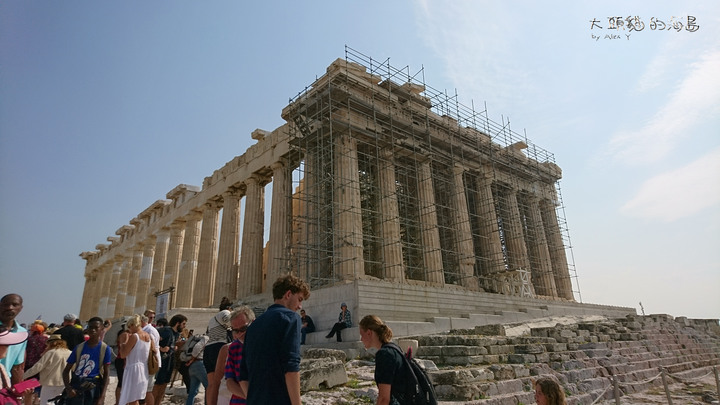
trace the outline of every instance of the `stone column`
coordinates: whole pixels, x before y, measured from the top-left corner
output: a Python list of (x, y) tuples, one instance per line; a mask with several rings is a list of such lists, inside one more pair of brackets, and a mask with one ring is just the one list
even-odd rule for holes
[(186, 218), (186, 224), (181, 261), (179, 269), (175, 303), (175, 307), (182, 308), (186, 308), (191, 307), (192, 301), (194, 284), (197, 268), (200, 237), (200, 230), (202, 215), (200, 212), (192, 211)]
[(155, 293), (161, 291), (163, 288), (163, 284), (167, 258), (168, 249), (170, 240), (170, 230), (167, 228), (163, 228), (157, 233), (155, 252), (153, 260), (151, 281), (146, 302), (149, 309), (154, 309), (156, 306), (156, 298)]
[(122, 256), (118, 256), (113, 259), (112, 271), (112, 275), (109, 288), (108, 295), (109, 296), (108, 300), (107, 309), (104, 318), (115, 318), (116, 304), (118, 293), (120, 289), (119, 282), (122, 271), (123, 258)]
[(289, 260), (287, 248), (289, 239), (290, 221), (291, 186), (289, 170), (283, 162), (276, 162), (271, 165), (273, 171), (270, 228), (268, 265), (264, 291), (271, 291), (273, 283), (283, 274), (289, 270), (288, 260)]
[(530, 265), (522, 227), (520, 212), (517, 197), (516, 190), (512, 189), (506, 193), (507, 203), (507, 207), (508, 213), (507, 224), (504, 228), (506, 240), (506, 247), (508, 251), (508, 258), (510, 270), (515, 270), (519, 269), (530, 270)]
[(433, 183), (430, 160), (428, 159), (418, 162), (418, 186), (419, 214), (421, 223), (421, 227), (423, 251), (423, 256), (425, 268), (425, 280), (429, 283), (442, 286), (445, 282), (443, 269), (440, 238), (438, 226)]
[(142, 314), (147, 309), (148, 297), (148, 292), (150, 288), (150, 284), (152, 275), (152, 267), (153, 265), (157, 238), (152, 236), (143, 242), (143, 254), (141, 270), (139, 275), (135, 306), (133, 313), (138, 314)]
[(104, 319), (107, 318), (107, 308), (109, 299), (110, 291), (110, 285), (112, 277), (112, 270), (113, 266), (111, 260), (104, 264), (101, 268), (101, 281), (99, 285), (99, 297), (100, 297), (98, 310), (97, 310), (96, 314)]
[[(550, 255), (553, 272), (558, 295), (563, 298), (574, 301), (568, 263), (565, 248), (562, 237), (556, 211), (556, 207), (553, 201), (546, 199), (540, 200), (540, 208), (548, 245), (548, 250)], [(554, 196), (556, 190), (552, 189), (552, 195)]]
[(360, 187), (358, 167), (357, 147), (356, 140), (346, 133), (337, 137), (335, 141), (334, 176), (333, 195), (335, 224), (333, 254), (335, 277), (344, 280), (352, 280), (364, 275), (362, 216), (360, 198)]
[(131, 270), (129, 275), (125, 299), (125, 307), (122, 315), (128, 316), (134, 314), (136, 297), (139, 277), (141, 272), (143, 259), (143, 246), (140, 243), (132, 248), (132, 259)]
[(395, 282), (403, 282), (405, 278), (405, 271), (402, 252), (400, 229), (400, 223), (396, 185), (395, 165), (393, 158), (393, 152), (391, 148), (387, 148), (380, 151), (380, 157), (378, 161), (378, 176), (380, 195), (380, 229), (383, 258), (383, 275), (384, 279)]
[(175, 290), (171, 297), (169, 304), (169, 308), (173, 308), (176, 307), (175, 303), (177, 299), (177, 279), (179, 271), (182, 254), (185, 229), (185, 219), (177, 219), (171, 225), (171, 231), (164, 275), (162, 291), (171, 287), (175, 287)]
[(86, 269), (85, 280), (85, 284), (81, 301), (80, 311), (79, 313), (80, 319), (87, 319), (91, 316), (92, 310), (92, 304), (91, 304), (93, 292), (95, 286), (95, 282), (96, 276), (93, 271), (87, 272)]
[(455, 241), (456, 249), (458, 257), (458, 271), (461, 285), (469, 289), (474, 290), (478, 290), (478, 284), (477, 279), (474, 274), (475, 259), (471, 228), (464, 179), (463, 180), (464, 168), (456, 163), (453, 168), (454, 190), (451, 200), (452, 207), (454, 208), (454, 219)]
[(128, 256), (126, 257), (121, 257), (121, 271), (117, 286), (117, 293), (115, 305), (114, 318), (119, 318), (124, 315), (125, 305), (125, 297), (127, 293), (128, 281), (131, 272), (132, 256)]
[(241, 256), (239, 264), (239, 276), (237, 288), (238, 298), (254, 295), (262, 292), (262, 278), (264, 218), (264, 189), (260, 183), (260, 179), (254, 174), (244, 181), (246, 185), (246, 203), (243, 228)]
[(237, 268), (236, 263), (238, 258), (239, 248), (239, 227), (240, 205), (240, 192), (237, 188), (233, 187), (223, 193), (223, 210), (220, 235), (218, 258), (214, 294), (213, 292), (214, 305), (219, 304), (222, 297), (226, 296), (232, 300), (237, 299)]
[(102, 271), (102, 267), (98, 267), (92, 274), (92, 281), (90, 285), (90, 290), (88, 310), (88, 317), (84, 318), (86, 320), (98, 314), (99, 309), (102, 280), (103, 275)]
[[(494, 198), (492, 192), (492, 179), (488, 177), (488, 173), (481, 173), (478, 179), (478, 195), (477, 210), (479, 217), (481, 237), (480, 240), (480, 249), (483, 256), (481, 260), (483, 275), (490, 275), (502, 272), (506, 270), (504, 261), (499, 227)], [(491, 172), (492, 168), (487, 170)]]
[(302, 178), (293, 200), (293, 239), (296, 243), (292, 253), (293, 264), (298, 270), (298, 276), (308, 281), (318, 276), (319, 271), (317, 249), (310, 248), (316, 246), (318, 237), (317, 226), (318, 221), (317, 212), (319, 194), (317, 178), (318, 174), (316, 170), (317, 158), (311, 153), (304, 155), (304, 169)]
[(219, 228), (219, 210), (221, 206), (217, 201), (209, 201), (204, 206), (199, 250), (198, 255), (198, 265), (194, 284), (192, 308), (203, 308), (210, 307), (213, 303), (213, 295), (215, 282), (217, 261), (218, 234)]
[(530, 245), (531, 256), (536, 260), (531, 269), (533, 276), (533, 283), (537, 294), (546, 296), (557, 297), (557, 291), (553, 274), (546, 236), (541, 217), (539, 202), (537, 197), (533, 196), (529, 198), (528, 232), (531, 232)]

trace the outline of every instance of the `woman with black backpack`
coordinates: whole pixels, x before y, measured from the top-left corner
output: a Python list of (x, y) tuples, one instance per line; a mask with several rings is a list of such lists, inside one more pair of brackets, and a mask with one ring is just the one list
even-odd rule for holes
[(359, 323), (361, 339), (366, 349), (373, 348), (378, 349), (374, 359), (376, 365), (374, 378), (378, 388), (378, 394), (377, 405), (437, 404), (432, 385), (424, 372), (413, 359), (406, 357), (398, 346), (391, 342), (393, 334), (391, 329), (378, 317), (374, 315), (367, 315)]

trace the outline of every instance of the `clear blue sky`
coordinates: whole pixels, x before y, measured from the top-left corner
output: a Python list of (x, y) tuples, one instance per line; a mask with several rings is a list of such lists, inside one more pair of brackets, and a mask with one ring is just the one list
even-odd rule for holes
[[(371, 57), (416, 71), (424, 67), (425, 81), (432, 87), (458, 93), (461, 103), (487, 106), (492, 120), (510, 119), (513, 131), (526, 132), (531, 142), (554, 153), (564, 175), (561, 186), (583, 302), (638, 307), (641, 301), (646, 312), (703, 318), (720, 318), (720, 45), (720, 5), (717, 1), (573, 2), (408, 1), (316, 2), (278, 1), (250, 2), (226, 1), (120, 2), (7, 0), (0, 4), (0, 295), (16, 291), (26, 298), (20, 321), (30, 321), (40, 314), (49, 322), (59, 322), (65, 312), (79, 312), (85, 262), (77, 255), (96, 246), (179, 183), (200, 185), (203, 179), (254, 143), (249, 134), (256, 128), (271, 130), (281, 125), (280, 110), (349, 46)], [(696, 17), (697, 32), (651, 29), (651, 18), (687, 23), (687, 15)], [(645, 25), (643, 31), (610, 30), (608, 18), (638, 16)]]

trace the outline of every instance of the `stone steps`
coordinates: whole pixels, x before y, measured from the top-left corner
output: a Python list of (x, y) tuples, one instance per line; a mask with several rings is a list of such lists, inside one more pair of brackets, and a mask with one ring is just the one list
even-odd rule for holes
[(720, 335), (678, 329), (672, 319), (661, 316), (650, 318), (650, 325), (661, 327), (660, 332), (644, 329), (643, 316), (603, 323), (533, 329), (530, 336), (514, 337), (477, 335), (466, 332), (417, 337), (419, 346), (415, 356), (434, 361), (441, 369), (430, 373), (440, 399), (465, 404), (501, 404), (534, 403), (531, 379), (543, 375), (552, 375), (559, 380), (569, 395), (568, 404), (590, 403), (602, 394), (607, 399), (612, 399), (611, 376), (615, 376), (621, 385), (621, 389), (628, 393), (638, 392), (662, 385), (659, 379), (651, 381), (664, 368), (671, 374), (691, 374), (700, 369), (709, 370), (711, 366), (720, 365)]

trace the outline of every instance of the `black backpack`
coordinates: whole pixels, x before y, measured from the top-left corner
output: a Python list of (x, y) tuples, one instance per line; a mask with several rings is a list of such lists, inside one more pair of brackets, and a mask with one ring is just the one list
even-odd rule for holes
[(399, 346), (393, 343), (389, 343), (386, 345), (397, 351), (404, 360), (405, 367), (410, 377), (406, 384), (406, 393), (397, 393), (396, 398), (402, 405), (437, 405), (438, 403), (434, 388), (426, 372), (412, 356), (411, 349), (408, 349), (408, 353), (404, 355)]

